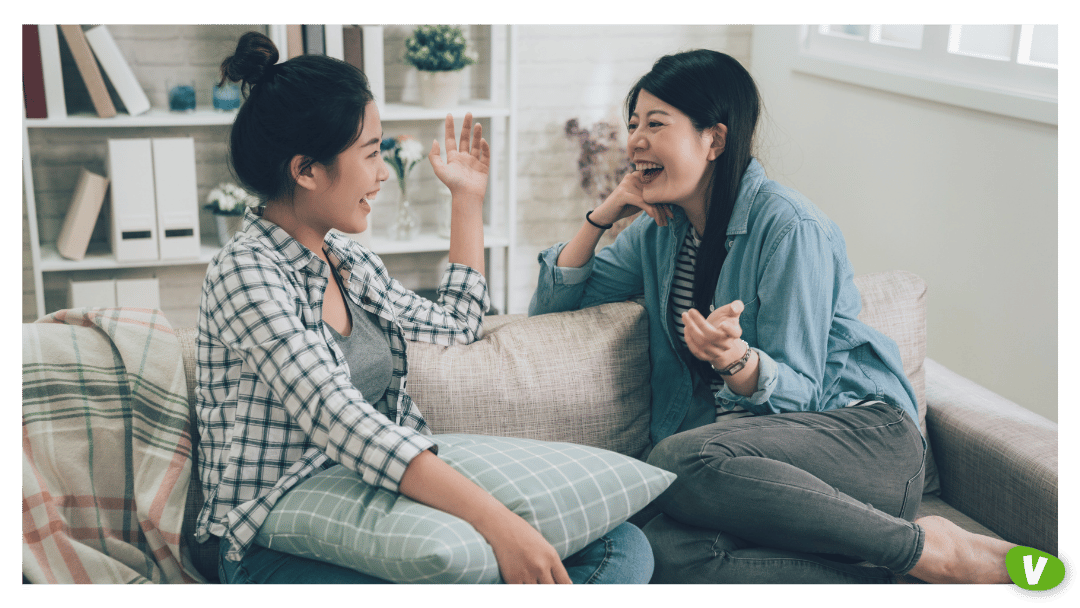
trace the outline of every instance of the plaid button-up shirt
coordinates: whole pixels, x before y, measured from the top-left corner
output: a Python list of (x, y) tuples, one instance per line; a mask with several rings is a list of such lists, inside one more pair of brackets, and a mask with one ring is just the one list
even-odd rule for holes
[(440, 287), (440, 303), (425, 300), (391, 278), (378, 257), (349, 238), (331, 233), (325, 239), (325, 251), (344, 281), (346, 297), (377, 317), (390, 345), (393, 362), (392, 380), (381, 402), (369, 405), (351, 382), (348, 364), (322, 319), (322, 296), (331, 277), (329, 265), (275, 224), (248, 213), (242, 235), (229, 244), (210, 262), (201, 297), (197, 339), (197, 410), (199, 435), (199, 470), (206, 499), (195, 530), (200, 543), (213, 534), (231, 542), (230, 560), (241, 558), (276, 501), (299, 482), (337, 462), (359, 473), (366, 482), (395, 491), (410, 460), (426, 449), (435, 449), (422, 415), (404, 389), (407, 375), (406, 339), (440, 344), (469, 343), (476, 339), (489, 303), (484, 276), (467, 266), (451, 263)]

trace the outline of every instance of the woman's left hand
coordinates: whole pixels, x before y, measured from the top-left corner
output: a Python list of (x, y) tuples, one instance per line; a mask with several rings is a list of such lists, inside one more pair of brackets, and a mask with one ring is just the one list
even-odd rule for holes
[(471, 113), (467, 113), (464, 119), (459, 142), (455, 141), (453, 116), (448, 114), (445, 121), (445, 144), (447, 149), (446, 160), (442, 159), (439, 141), (434, 140), (428, 157), (436, 176), (450, 189), (454, 197), (462, 196), (482, 202), (486, 193), (490, 161), (490, 149), (487, 141), (482, 138), (482, 128), (479, 122), (474, 124)]
[(688, 348), (695, 357), (709, 363), (716, 369), (723, 369), (740, 359), (747, 351), (741, 339), (741, 329), (739, 318), (744, 308), (743, 302), (736, 300), (713, 311), (707, 319), (697, 310), (693, 308), (683, 314), (684, 332)]

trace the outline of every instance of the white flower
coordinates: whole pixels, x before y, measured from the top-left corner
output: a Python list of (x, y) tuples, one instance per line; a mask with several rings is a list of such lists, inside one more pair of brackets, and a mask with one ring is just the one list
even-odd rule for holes
[(207, 206), (216, 213), (229, 214), (240, 214), (239, 208), (244, 206), (253, 207), (258, 206), (258, 199), (237, 185), (230, 183), (223, 183), (212, 189), (207, 196)]
[(411, 138), (403, 138), (400, 142), (400, 157), (405, 163), (409, 164), (417, 162), (423, 158), (423, 146), (418, 140)]

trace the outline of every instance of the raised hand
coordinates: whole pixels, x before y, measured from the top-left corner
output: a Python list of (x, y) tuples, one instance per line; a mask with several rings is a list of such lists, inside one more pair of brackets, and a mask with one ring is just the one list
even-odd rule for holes
[(707, 319), (696, 309), (691, 309), (683, 314), (684, 329), (687, 345), (692, 354), (699, 359), (708, 362), (716, 369), (723, 369), (741, 358), (747, 350), (741, 339), (741, 329), (739, 318), (744, 308), (743, 302), (736, 300), (728, 304), (714, 310)]
[(459, 141), (455, 140), (453, 115), (448, 114), (445, 121), (445, 133), (446, 161), (442, 159), (440, 146), (438, 140), (434, 140), (429, 155), (429, 160), (436, 175), (450, 190), (454, 197), (465, 196), (482, 202), (486, 192), (490, 162), (490, 149), (487, 141), (483, 139), (481, 123), (473, 123), (472, 113), (467, 113), (464, 119)]

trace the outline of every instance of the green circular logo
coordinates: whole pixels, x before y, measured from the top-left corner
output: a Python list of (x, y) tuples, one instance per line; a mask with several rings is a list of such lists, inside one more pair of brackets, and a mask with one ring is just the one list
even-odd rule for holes
[(1010, 549), (1006, 556), (1006, 568), (1013, 582), (1022, 589), (1034, 591), (1042, 591), (1049, 590), (1059, 585), (1065, 579), (1065, 567), (1063, 562), (1056, 557), (1044, 552), (1028, 547), (1018, 546)]

